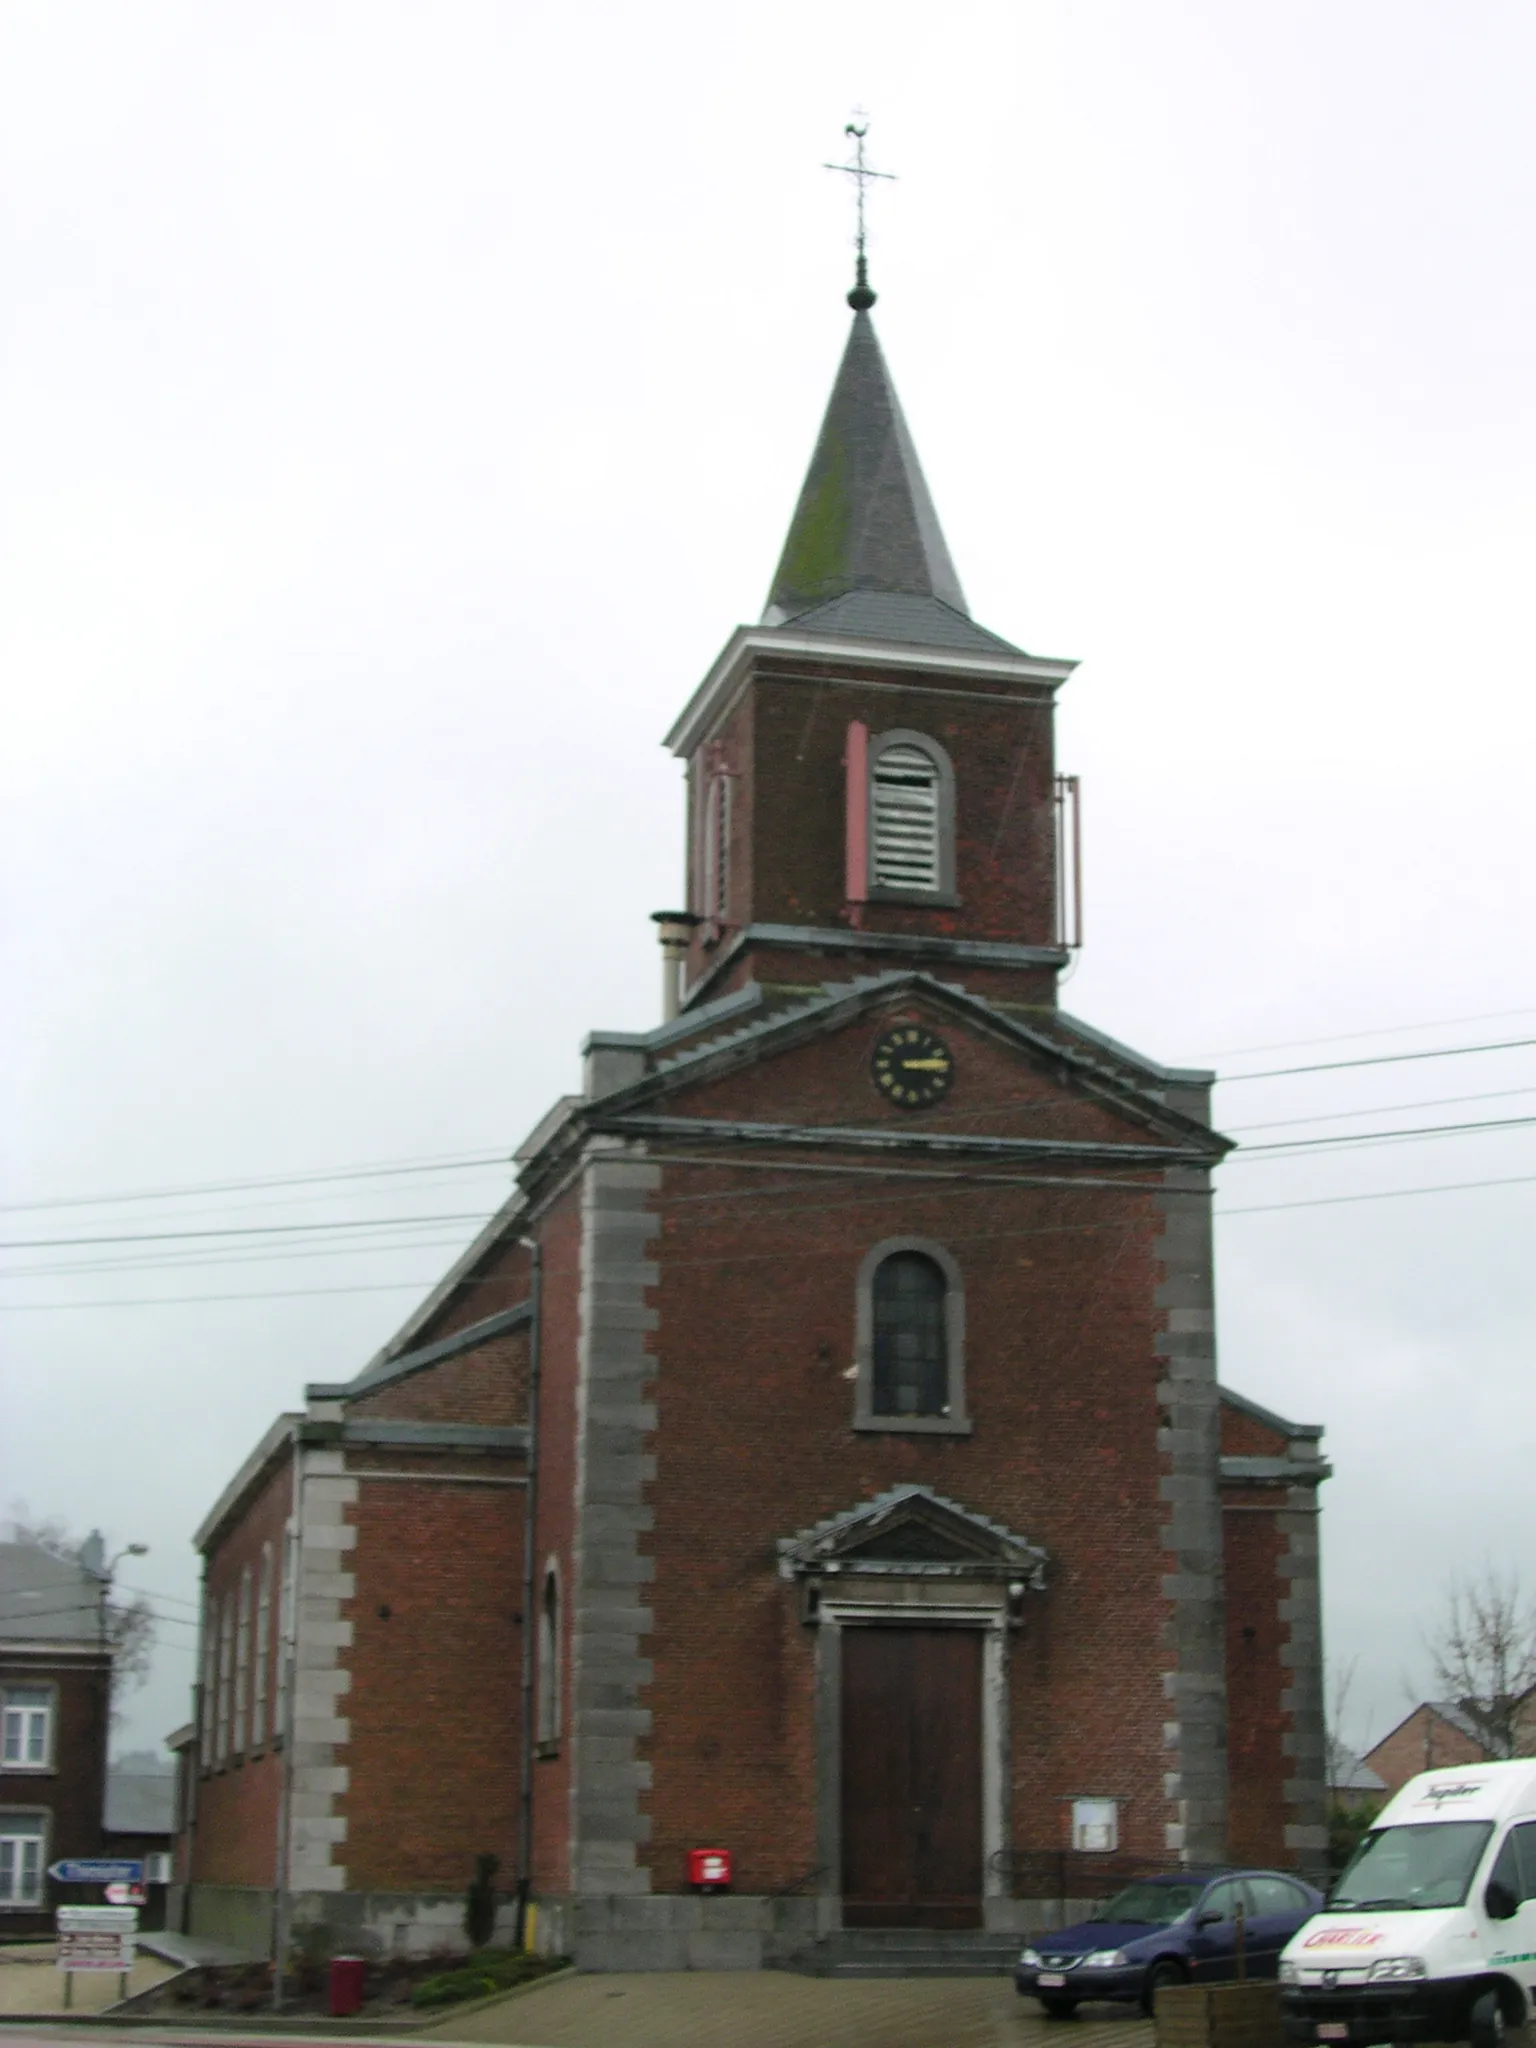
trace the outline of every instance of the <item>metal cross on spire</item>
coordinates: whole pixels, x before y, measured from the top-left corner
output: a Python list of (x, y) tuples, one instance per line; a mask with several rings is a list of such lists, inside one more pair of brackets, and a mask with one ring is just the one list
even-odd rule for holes
[[(866, 164), (864, 143), (869, 122), (861, 109), (855, 109), (856, 118), (845, 126), (845, 135), (853, 140), (854, 155), (853, 162), (823, 167), (851, 176), (856, 182), (856, 283), (847, 300), (855, 311), (865, 311), (874, 304), (876, 295), (869, 287), (867, 277), (865, 205), (867, 180), (877, 178), (895, 181), (895, 175), (872, 169)], [(865, 125), (857, 125), (861, 118)]]

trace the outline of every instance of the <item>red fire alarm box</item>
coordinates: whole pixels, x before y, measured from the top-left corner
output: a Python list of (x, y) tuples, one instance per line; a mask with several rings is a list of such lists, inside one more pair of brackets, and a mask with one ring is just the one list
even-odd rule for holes
[(729, 1850), (696, 1847), (688, 1852), (688, 1872), (690, 1885), (707, 1892), (728, 1888), (732, 1880), (732, 1858)]

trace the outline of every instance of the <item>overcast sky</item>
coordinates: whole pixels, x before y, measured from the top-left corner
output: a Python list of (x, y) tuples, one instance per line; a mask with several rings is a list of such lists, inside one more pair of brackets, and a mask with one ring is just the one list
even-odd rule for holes
[[(7, 0), (0, 21), (5, 328), (0, 398), (8, 1012), (1, 1499), (153, 1547), (122, 1569), (169, 1617), (124, 1742), (153, 1743), (187, 1715), (196, 1523), (277, 1410), (364, 1362), (508, 1187), (505, 1167), (66, 1208), (39, 1204), (434, 1158), (503, 1157), (575, 1076), (583, 1033), (655, 1020), (658, 976), (649, 913), (680, 895), (680, 779), (658, 739), (733, 626), (758, 614), (845, 335), (851, 215), (835, 160), (851, 108), (869, 109), (871, 161), (900, 174), (872, 200), (876, 319), (975, 615), (1031, 651), (1083, 661), (1063, 697), (1061, 765), (1084, 776), (1089, 942), (1065, 1001), (1155, 1057), (1244, 1070), (1536, 1036), (1530, 833), (1536, 18), (1526, 4), (1406, 0), (986, 0), (531, 6), (512, 0)], [(1229, 1385), (1326, 1430), (1329, 1650), (1354, 1672), (1349, 1731), (1379, 1736), (1429, 1681), (1421, 1640), (1450, 1574), (1533, 1554), (1532, 1261), (1536, 1125), (1230, 1164), (1218, 1196), (1222, 1373)], [(1536, 1114), (1536, 1047), (1222, 1087), (1221, 1122), (1262, 1142)], [(19, 1240), (437, 1217), (392, 1233), (15, 1248)], [(1484, 1180), (1511, 1185), (1334, 1202)]]

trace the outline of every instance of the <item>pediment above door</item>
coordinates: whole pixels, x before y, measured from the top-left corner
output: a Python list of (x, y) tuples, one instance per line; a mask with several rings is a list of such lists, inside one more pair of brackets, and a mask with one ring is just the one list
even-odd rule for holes
[(922, 1486), (913, 1484), (896, 1487), (778, 1543), (780, 1575), (788, 1580), (815, 1577), (990, 1578), (1020, 1581), (1034, 1591), (1043, 1588), (1047, 1552), (1004, 1526)]

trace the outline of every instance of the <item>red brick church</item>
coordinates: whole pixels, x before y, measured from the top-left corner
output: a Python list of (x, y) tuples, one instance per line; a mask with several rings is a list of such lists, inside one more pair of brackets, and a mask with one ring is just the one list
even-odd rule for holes
[[(1216, 1381), (1210, 1179), (1230, 1145), (1209, 1123), (1209, 1072), (1163, 1067), (1057, 1006), (1075, 935), (1075, 785), (1055, 772), (1052, 707), (1074, 664), (1027, 654), (971, 619), (859, 286), (850, 336), (761, 623), (735, 630), (667, 737), (686, 774), (688, 910), (661, 919), (668, 1015), (650, 1032), (591, 1034), (582, 1094), (558, 1101), (520, 1149), (510, 1199), (377, 1358), (277, 1420), (197, 1532), (207, 1572), (185, 1910), (191, 1928), (258, 1946), (323, 1920), (341, 1940), (417, 1949), (456, 1937), (475, 1856), (489, 1853), (532, 1938), (593, 1968), (749, 1968), (878, 1930), (919, 1927), (956, 1944), (1035, 1925), (1062, 1894), (1103, 1895), (1120, 1870), (1229, 1858), (1315, 1869), (1325, 1850), (1318, 1557), (1319, 1428), (1288, 1423)], [(728, 1852), (730, 1889), (700, 1891), (690, 1851)]]

